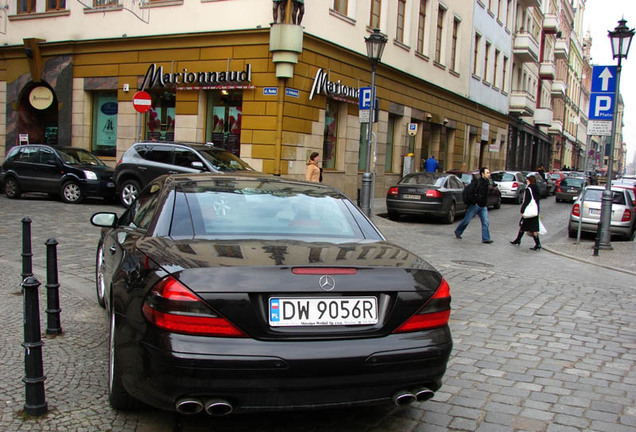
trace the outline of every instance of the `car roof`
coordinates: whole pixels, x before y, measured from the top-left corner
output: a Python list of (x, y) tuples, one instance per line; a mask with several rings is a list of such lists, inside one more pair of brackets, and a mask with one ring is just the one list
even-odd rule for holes
[(134, 145), (156, 145), (179, 146), (183, 146), (198, 149), (211, 149), (221, 151), (228, 151), (217, 147), (210, 143), (189, 142), (185, 141), (139, 141), (134, 143)]

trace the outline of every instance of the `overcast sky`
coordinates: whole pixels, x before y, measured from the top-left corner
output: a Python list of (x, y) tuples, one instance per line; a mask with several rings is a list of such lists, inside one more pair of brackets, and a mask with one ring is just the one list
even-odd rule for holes
[[(616, 27), (621, 18), (626, 19), (628, 28), (636, 28), (636, 0), (587, 0), (584, 15), (584, 24), (583, 33), (590, 31), (592, 36), (591, 56), (593, 65), (617, 65), (617, 60), (612, 59), (612, 50), (608, 32)], [(620, 89), (625, 105), (623, 139), (627, 144), (628, 154), (627, 164), (632, 161), (636, 150), (636, 37), (634, 37), (627, 59), (622, 60), (622, 67)]]

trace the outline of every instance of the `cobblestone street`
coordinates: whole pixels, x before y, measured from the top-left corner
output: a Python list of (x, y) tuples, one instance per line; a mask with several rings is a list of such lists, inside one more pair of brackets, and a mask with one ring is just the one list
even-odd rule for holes
[[(75, 206), (34, 196), (15, 201), (0, 195), (0, 215), (4, 222), (0, 232), (0, 274), (1, 312), (3, 317), (0, 388), (1, 407), (0, 429), (4, 431), (219, 431), (440, 431), (633, 431), (636, 427), (636, 299), (633, 292), (634, 276), (628, 264), (636, 262), (632, 242), (616, 242), (614, 251), (600, 252), (607, 261), (615, 253), (628, 263), (619, 271), (566, 256), (584, 247), (561, 240), (561, 208), (545, 206), (550, 235), (544, 241), (547, 250), (537, 253), (529, 250), (529, 239), (519, 248), (508, 244), (518, 209), (512, 205), (490, 213), (493, 245), (483, 245), (479, 240), (479, 220), (473, 221), (460, 241), (451, 236), (454, 226), (410, 220), (392, 222), (375, 215), (374, 220), (387, 238), (415, 252), (433, 264), (450, 283), (452, 296), (451, 326), (455, 345), (443, 387), (432, 400), (402, 408), (391, 406), (315, 412), (231, 416), (220, 418), (203, 416), (185, 417), (150, 409), (133, 412), (115, 412), (107, 401), (108, 327), (105, 311), (97, 305), (94, 293), (94, 258), (99, 231), (88, 222), (91, 213), (105, 209), (121, 213), (122, 209), (96, 200)], [(21, 413), (24, 403), (24, 364), (22, 302), (20, 291), (21, 255), (21, 219), (27, 215), (32, 219), (34, 272), (39, 282), (46, 396), (49, 412), (40, 418), (29, 418)], [(62, 336), (46, 336), (45, 241), (53, 236), (59, 243), (58, 250)], [(589, 238), (584, 249), (591, 254)]]

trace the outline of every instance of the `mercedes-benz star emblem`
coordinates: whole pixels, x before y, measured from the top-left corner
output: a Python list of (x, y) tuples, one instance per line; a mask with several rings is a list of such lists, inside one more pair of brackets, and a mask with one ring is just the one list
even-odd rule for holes
[(322, 275), (319, 280), (319, 287), (325, 291), (330, 291), (334, 289), (336, 284), (334, 278), (330, 277), (332, 276)]

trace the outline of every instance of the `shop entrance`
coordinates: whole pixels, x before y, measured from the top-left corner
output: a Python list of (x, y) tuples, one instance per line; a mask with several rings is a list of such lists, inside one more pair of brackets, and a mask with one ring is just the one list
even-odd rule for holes
[(57, 98), (52, 88), (47, 84), (43, 82), (36, 83), (30, 81), (22, 90), (19, 99), (17, 129), (17, 135), (28, 138), (18, 142), (23, 142), (53, 145), (57, 145), (58, 141), (58, 107)]
[(240, 157), (240, 140), (242, 113), (242, 91), (236, 91), (221, 90), (208, 92), (206, 124), (206, 142), (211, 142), (216, 147), (224, 149)]

